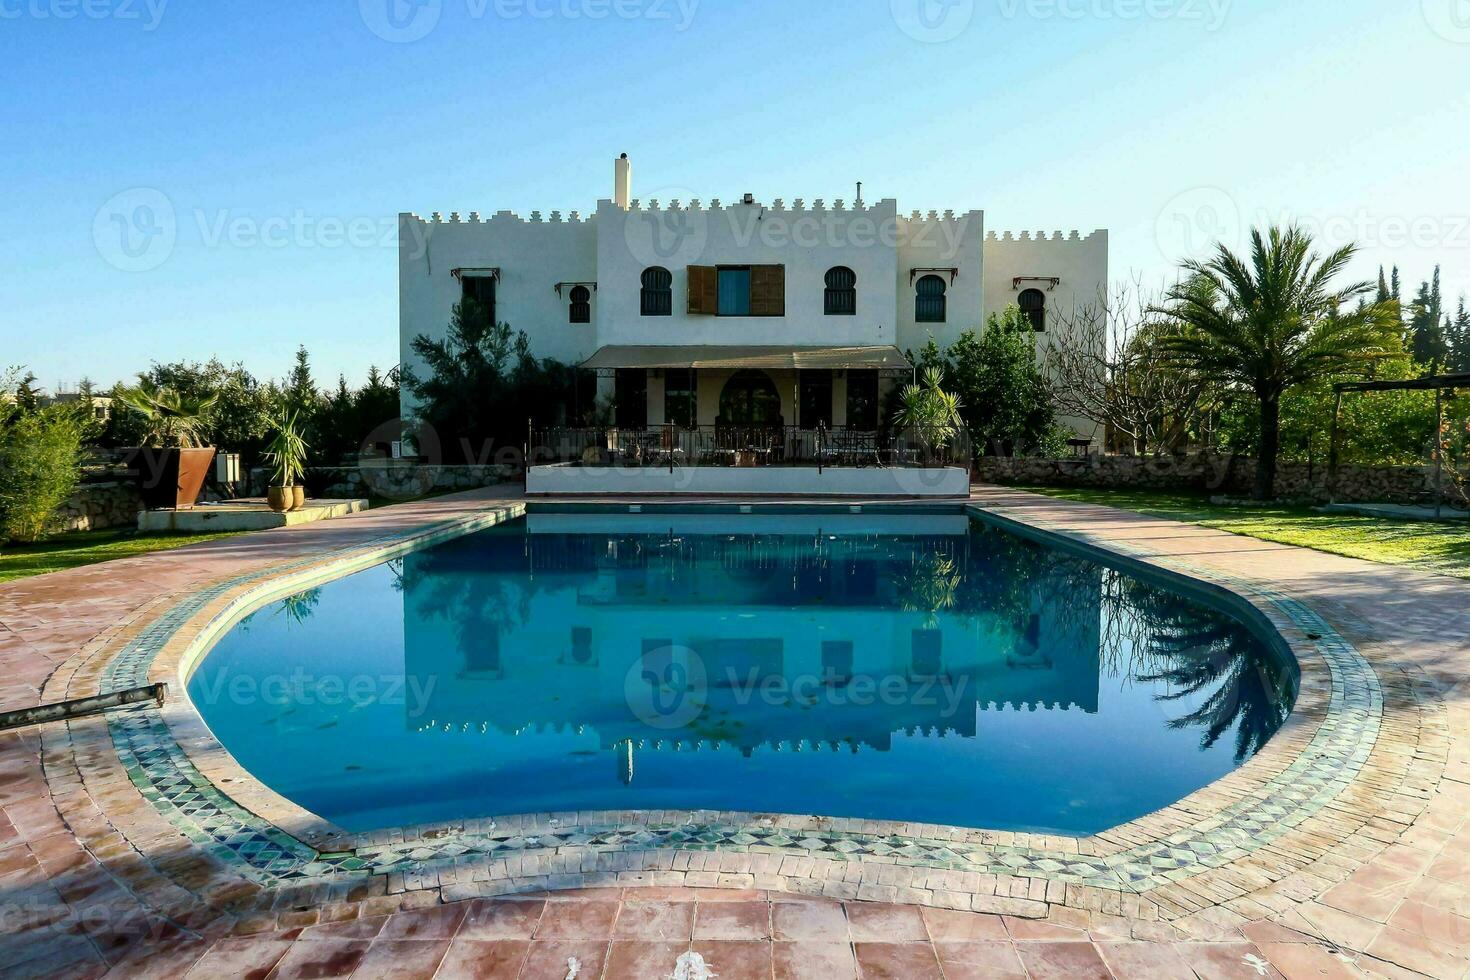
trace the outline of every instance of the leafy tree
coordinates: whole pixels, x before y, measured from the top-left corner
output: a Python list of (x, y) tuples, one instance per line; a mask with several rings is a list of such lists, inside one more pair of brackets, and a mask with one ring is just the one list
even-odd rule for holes
[(962, 401), (961, 413), (972, 437), (990, 453), (1002, 455), (1035, 451), (1050, 440), (1056, 427), (1051, 383), (1037, 359), (1035, 332), (1018, 307), (1012, 306), (997, 315), (992, 313), (983, 332), (965, 331), (947, 351), (950, 384)]
[[(439, 341), (422, 334), (412, 341), (411, 348), (427, 369), (421, 374), (405, 367), (401, 380), (419, 403), (413, 423), (432, 429), (448, 458), (474, 464), (492, 461), (496, 453), (523, 445), (528, 417), (550, 424), (564, 421), (575, 391), (575, 369), (553, 360), (536, 360), (531, 354), (526, 334), (513, 332), (508, 324), (493, 321), (488, 307), (468, 297), (454, 308), (445, 338)], [(422, 450), (425, 440), (426, 432), (419, 439)]]
[[(260, 459), (268, 436), (270, 421), (283, 408), (283, 394), (273, 383), (262, 384), (241, 365), (227, 366), (216, 358), (205, 363), (193, 362), (155, 363), (149, 370), (138, 375), (139, 385), (171, 389), (182, 397), (194, 399), (214, 398), (212, 409), (207, 413), (202, 430), (204, 441), (224, 452), (241, 453), (248, 468)], [(130, 412), (114, 412), (104, 428), (100, 441), (106, 447), (140, 446), (146, 434), (143, 416)], [(119, 399), (127, 386), (117, 385), (110, 393)]]
[(36, 384), (37, 379), (34, 373), (26, 372), (15, 386), (12, 396), (15, 404), (21, 412), (29, 414), (40, 410), (42, 395), (41, 390)]
[(0, 422), (0, 542), (7, 540), (25, 543), (37, 541), (53, 529), (56, 514), (79, 482), (83, 457), (83, 446), (90, 420), (90, 410), (84, 411), (77, 405), (54, 405), (29, 411), (19, 410)]
[(1392, 335), (1393, 310), (1377, 303), (1344, 313), (1343, 306), (1373, 290), (1370, 283), (1333, 284), (1356, 253), (1356, 246), (1345, 246), (1324, 257), (1313, 250), (1311, 237), (1296, 227), (1271, 227), (1267, 232), (1253, 231), (1250, 257), (1238, 256), (1222, 243), (1210, 262), (1189, 261), (1182, 266), (1187, 278), (1167, 292), (1166, 304), (1157, 311), (1172, 318), (1176, 327), (1164, 342), (1180, 364), (1207, 377), (1249, 392), (1256, 399), (1259, 425), (1258, 460), (1254, 492), (1257, 499), (1269, 499), (1273, 493), (1280, 442), (1281, 399), (1286, 392), (1326, 373), (1350, 368), (1381, 354)]

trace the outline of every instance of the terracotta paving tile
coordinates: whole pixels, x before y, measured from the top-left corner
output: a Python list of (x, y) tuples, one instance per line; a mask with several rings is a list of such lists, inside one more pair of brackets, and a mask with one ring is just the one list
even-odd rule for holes
[[(303, 940), (292, 943), (270, 974), (271, 980), (322, 980), (351, 976), (365, 957), (370, 945), (368, 941), (326, 939), (322, 940)], [(191, 973), (206, 976), (219, 976), (219, 974), (201, 974), (197, 966)]]
[(1329, 889), (1318, 899), (1319, 903), (1380, 923), (1387, 922), (1394, 910), (1402, 901), (1409, 886), (1408, 880), (1390, 888), (1373, 890), (1347, 882)]
[(334, 938), (345, 939), (374, 939), (381, 933), (389, 918), (385, 915), (362, 917), (313, 925), (302, 930), (301, 937), (308, 939)]
[(1003, 920), (1010, 938), (1018, 942), (1040, 941), (1047, 942), (1085, 942), (1090, 940), (1086, 930), (1044, 920), (1028, 919), (1005, 916)]
[(528, 940), (500, 940), (484, 941), (456, 938), (449, 945), (434, 980), (514, 980), (519, 977), (531, 945)]
[(531, 943), (520, 976), (520, 980), (565, 980), (571, 971), (569, 965), (573, 959), (577, 962), (576, 980), (601, 980), (610, 942), (600, 941), (559, 941), (535, 941)]
[(852, 980), (858, 976), (856, 962), (851, 944), (847, 942), (805, 941), (786, 942), (778, 941), (773, 944), (773, 960), (774, 980)]
[(843, 907), (837, 903), (779, 903), (772, 906), (773, 937), (777, 940), (810, 940), (847, 942), (849, 938), (848, 922)]
[(357, 977), (375, 980), (431, 980), (435, 975), (450, 945), (450, 940), (406, 940), (378, 939), (373, 942), (354, 974)]
[(706, 903), (700, 902), (696, 908), (693, 937), (697, 940), (764, 940), (770, 938), (770, 906), (762, 902)]
[(854, 946), (860, 977), (864, 980), (943, 980), (943, 975), (933, 947), (928, 942), (857, 942)]
[(243, 937), (223, 940), (214, 944), (186, 974), (190, 978), (238, 977), (259, 979), (266, 977), (293, 945), (288, 941), (264, 938)]
[(1180, 977), (1193, 977), (1193, 972), (1177, 949), (1171, 945), (1161, 944), (1120, 942), (1098, 942), (1096, 947), (1105, 964), (1116, 977), (1132, 980), (1173, 980)]
[(969, 912), (929, 908), (922, 908), (921, 913), (931, 939), (935, 941), (1008, 941), (1010, 937), (1000, 916)]
[(1430, 945), (1424, 937), (1386, 926), (1364, 952), (1379, 959), (1416, 971), (1431, 977), (1462, 976), (1466, 974), (1469, 964), (1444, 950)]
[(629, 939), (688, 942), (693, 935), (694, 904), (688, 903), (648, 902), (625, 901), (615, 923), (614, 939)]
[(1178, 945), (1176, 949), (1200, 980), (1259, 980), (1280, 976), (1259, 947), (1248, 943), (1200, 943)]
[(614, 940), (611, 946), (603, 973), (605, 980), (646, 980), (657, 977), (672, 977), (680, 955), (689, 949), (688, 942), (665, 942), (634, 940)]
[(1026, 974), (1015, 945), (1009, 941), (962, 941), (958, 942), (935, 942), (934, 947), (946, 980), (1024, 980)]
[(1035, 980), (1110, 980), (1112, 975), (1095, 947), (1090, 943), (1033, 941), (1016, 944), (1016, 949), (1029, 976)]
[(692, 945), (692, 952), (699, 954), (703, 958), (711, 973), (717, 977), (753, 978), (757, 980), (763, 980), (772, 976), (773, 962), (772, 943), (768, 941), (730, 941), (696, 940)]
[(854, 941), (878, 943), (897, 943), (928, 940), (929, 936), (920, 912), (917, 907), (854, 902), (845, 904), (850, 932)]
[(432, 906), (394, 913), (390, 916), (379, 934), (379, 938), (388, 940), (403, 939), (425, 940), (436, 939), (450, 939), (455, 935), (468, 909), (462, 904)]
[(1431, 946), (1452, 954), (1457, 950), (1464, 952), (1462, 958), (1470, 957), (1470, 918), (1417, 902), (1405, 902), (1387, 922), (1390, 927), (1423, 937)]
[(565, 902), (547, 902), (535, 933), (535, 939), (607, 940), (612, 937), (614, 924), (619, 908), (619, 903), (606, 901), (569, 901)]
[(1259, 946), (1261, 955), (1271, 963), (1272, 967), (1288, 980), (1346, 980), (1363, 976), (1362, 972), (1336, 955), (1326, 947), (1318, 945), (1290, 944), (1268, 944)]
[(476, 900), (471, 903), (455, 935), (456, 939), (482, 940), (531, 939), (546, 907), (545, 901), (512, 901)]

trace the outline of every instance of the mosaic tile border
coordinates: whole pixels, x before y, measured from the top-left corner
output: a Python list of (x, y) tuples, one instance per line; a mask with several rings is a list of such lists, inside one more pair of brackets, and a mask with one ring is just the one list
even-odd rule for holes
[[(309, 844), (239, 804), (200, 772), (158, 708), (144, 707), (109, 714), (112, 744), (137, 790), (186, 837), (246, 879), (267, 886), (387, 875), (392, 890), (438, 887), (482, 894), (589, 884), (619, 875), (670, 872), (683, 883), (763, 885), (851, 897), (905, 900), (904, 890), (927, 889), (940, 904), (959, 904), (944, 896), (997, 893), (996, 882), (1008, 882), (1017, 901), (1062, 901), (1069, 885), (1132, 897), (1232, 865), (1300, 827), (1344, 792), (1362, 771), (1378, 738), (1384, 696), (1372, 666), (1315, 612), (1284, 594), (1149, 556), (1144, 549), (1094, 543), (1037, 528), (974, 504), (967, 511), (1032, 537), (1064, 542), (1116, 564), (1117, 558), (1232, 595), (1237, 605), (1296, 631), (1304, 681), (1297, 714), (1260, 755), (1234, 773), (1167, 809), (1092, 838), (1074, 839), (886, 822), (690, 811), (548, 814), (483, 820), (445, 828), (400, 829)], [(196, 656), (244, 613), (273, 598), (385, 560), (389, 557), (519, 516), (524, 504), (484, 513), (227, 580), (184, 599), (127, 643), (105, 668), (109, 687), (145, 678), (162, 651), (188, 633), (189, 656)], [(235, 602), (199, 625), (206, 609), (233, 594)], [(1307, 681), (1315, 670), (1321, 677), (1320, 704)]]

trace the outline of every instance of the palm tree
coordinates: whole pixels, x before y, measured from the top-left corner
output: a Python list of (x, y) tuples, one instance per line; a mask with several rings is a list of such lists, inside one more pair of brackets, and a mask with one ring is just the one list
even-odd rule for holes
[(1348, 304), (1375, 289), (1368, 281), (1336, 287), (1333, 282), (1356, 254), (1356, 245), (1345, 246), (1324, 257), (1314, 250), (1311, 236), (1296, 227), (1272, 227), (1265, 233), (1253, 231), (1249, 262), (1221, 243), (1212, 261), (1184, 263), (1185, 279), (1166, 293), (1166, 301), (1157, 311), (1171, 317), (1174, 327), (1164, 339), (1166, 350), (1184, 366), (1213, 381), (1225, 382), (1250, 390), (1259, 402), (1259, 446), (1254, 494), (1260, 501), (1272, 497), (1279, 449), (1280, 400), (1288, 388), (1383, 354), (1389, 330), (1398, 327), (1392, 303), (1363, 304), (1349, 311)]

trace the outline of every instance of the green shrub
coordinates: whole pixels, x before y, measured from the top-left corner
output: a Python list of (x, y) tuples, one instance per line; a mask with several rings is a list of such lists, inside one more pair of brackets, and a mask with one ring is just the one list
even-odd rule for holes
[(14, 414), (0, 429), (0, 540), (28, 543), (38, 540), (52, 530), (57, 512), (74, 490), (79, 482), (86, 422), (74, 408), (58, 406), (34, 412)]

